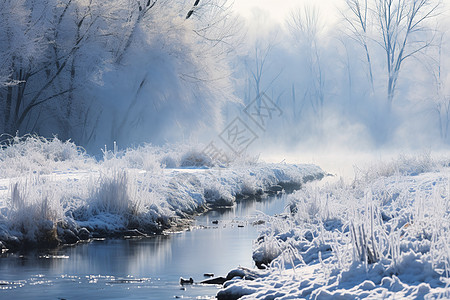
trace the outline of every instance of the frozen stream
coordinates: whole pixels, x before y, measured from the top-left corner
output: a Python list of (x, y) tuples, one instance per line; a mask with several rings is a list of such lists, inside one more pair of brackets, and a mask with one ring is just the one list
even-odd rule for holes
[[(252, 241), (257, 237), (258, 229), (251, 224), (255, 216), (260, 212), (270, 215), (281, 213), (285, 208), (286, 196), (268, 198), (262, 201), (247, 201), (239, 203), (234, 208), (212, 211), (197, 218), (192, 230), (148, 239), (113, 240), (97, 241), (51, 252), (3, 255), (0, 259), (0, 299), (151, 299), (212, 299), (218, 291), (218, 286), (194, 284), (183, 287), (179, 284), (180, 277), (188, 278), (192, 277), (197, 283), (204, 279), (203, 273), (212, 273), (216, 276), (225, 276), (228, 271), (239, 266), (253, 267), (252, 254)], [(219, 224), (212, 224), (217, 220)]]

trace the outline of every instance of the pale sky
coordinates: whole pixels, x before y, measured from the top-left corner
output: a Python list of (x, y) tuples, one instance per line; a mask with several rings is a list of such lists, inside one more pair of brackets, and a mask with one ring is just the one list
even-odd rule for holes
[(252, 10), (258, 8), (268, 13), (273, 20), (283, 23), (291, 11), (296, 8), (302, 7), (306, 4), (309, 5), (313, 5), (318, 7), (322, 16), (326, 16), (325, 20), (328, 22), (334, 22), (339, 16), (339, 12), (337, 9), (338, 4), (341, 4), (342, 1), (332, 0), (277, 0), (279, 1), (271, 0), (234, 0), (234, 10), (247, 18), (251, 18), (253, 14)]

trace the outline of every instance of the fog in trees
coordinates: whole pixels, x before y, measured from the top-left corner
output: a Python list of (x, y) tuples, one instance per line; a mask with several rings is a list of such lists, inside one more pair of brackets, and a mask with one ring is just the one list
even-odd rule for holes
[(265, 94), (283, 113), (282, 118), (274, 118), (264, 130), (254, 129), (259, 138), (249, 149), (256, 152), (273, 147), (285, 149), (358, 149), (445, 147), (450, 143), (450, 92), (448, 14), (446, 4), (438, 0), (335, 0), (333, 17), (314, 1), (301, 1), (281, 21), (273, 19), (270, 12), (254, 10), (254, 17), (244, 18), (230, 0), (182, 1), (152, 0), (146, 1), (124, 0), (117, 1), (73, 0), (18, 1), (0, 0), (0, 132), (11, 135), (33, 133), (48, 137), (55, 135), (62, 139), (69, 139), (95, 153), (106, 146), (110, 148), (115, 141), (121, 148), (147, 143), (162, 144), (169, 142), (201, 142), (206, 144), (238, 116), (251, 127), (255, 126), (243, 109), (255, 100), (261, 105), (258, 95)]
[(1, 73), (0, 106), (1, 120), (0, 131), (11, 135), (33, 133), (45, 136), (57, 135), (62, 139), (72, 139), (78, 144), (94, 149), (99, 149), (116, 141), (119, 145), (126, 146), (147, 142), (159, 143), (183, 139), (202, 124), (213, 124), (220, 119), (220, 110), (223, 103), (229, 101), (237, 101), (232, 93), (230, 71), (226, 58), (236, 27), (227, 1), (203, 1), (199, 3), (174, 3), (170, 1), (78, 1), (5, 1), (0, 1), (1, 21), (0, 37)]

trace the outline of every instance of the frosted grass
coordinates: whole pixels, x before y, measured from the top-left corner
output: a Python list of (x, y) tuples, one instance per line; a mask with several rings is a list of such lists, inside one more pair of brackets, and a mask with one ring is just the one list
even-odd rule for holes
[(273, 186), (280, 184), (300, 184), (307, 180), (323, 177), (323, 172), (319, 167), (312, 165), (269, 164), (258, 162), (253, 158), (240, 158), (234, 162), (224, 162), (212, 160), (203, 154), (200, 146), (186, 146), (178, 145), (159, 147), (148, 145), (119, 151), (115, 145), (112, 150), (104, 149), (103, 159), (99, 161), (89, 156), (80, 148), (70, 141), (64, 142), (56, 138), (49, 140), (34, 136), (10, 138), (0, 150), (0, 239), (3, 248), (36, 247), (52, 247), (59, 244), (70, 244), (96, 237), (133, 235), (142, 236), (160, 233), (167, 229), (186, 225), (193, 216), (216, 206), (233, 205), (237, 198), (261, 195)]
[(257, 264), (268, 269), (254, 282), (238, 280), (227, 284), (225, 289), (218, 293), (219, 298), (239, 295), (246, 299), (265, 299), (274, 297), (278, 299), (336, 297), (345, 299), (406, 297), (413, 298), (447, 298), (450, 294), (449, 282), (450, 250), (450, 170), (447, 159), (434, 159), (429, 155), (425, 154), (421, 156), (402, 156), (390, 162), (376, 162), (365, 168), (357, 169), (356, 179), (349, 183), (340, 180), (322, 185), (310, 184), (289, 196), (290, 202), (284, 215), (267, 219), (267, 226), (255, 242), (253, 257)]

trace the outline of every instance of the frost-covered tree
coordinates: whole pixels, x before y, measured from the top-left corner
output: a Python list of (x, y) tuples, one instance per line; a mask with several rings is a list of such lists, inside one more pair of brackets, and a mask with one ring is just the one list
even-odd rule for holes
[(0, 124), (0, 131), (12, 134), (34, 132), (44, 135), (58, 134), (63, 139), (70, 138), (83, 145), (94, 142), (101, 146), (116, 140), (122, 145), (137, 142), (169, 139), (169, 133), (165, 139), (162, 132), (180, 132), (180, 128), (189, 128), (182, 133), (189, 132), (191, 128), (220, 119), (221, 104), (233, 98), (226, 55), (230, 50), (235, 26), (229, 15), (229, 6), (225, 0), (207, 0), (190, 3), (162, 0), (156, 1), (114, 0), (46, 0), (42, 1), (22, 0), (17, 1), (0, 0)]
[(443, 47), (449, 44), (446, 40), (446, 34), (442, 31), (438, 37), (435, 49), (435, 53), (431, 54), (431, 62), (428, 64), (429, 70), (433, 78), (434, 90), (431, 94), (430, 100), (436, 113), (439, 133), (442, 140), (447, 141), (450, 136), (449, 132), (450, 128), (450, 95), (449, 70), (448, 72), (449, 65), (448, 58), (443, 53)]
[(9, 132), (14, 132), (21, 124), (20, 119), (22, 115), (26, 88), (29, 82), (30, 78), (37, 75), (36, 71), (41, 68), (47, 46), (44, 35), (47, 30), (46, 25), (41, 19), (35, 17), (44, 15), (45, 2), (39, 7), (29, 6), (26, 0), (13, 1), (7, 0), (2, 0), (0, 3), (0, 13), (1, 19), (0, 34), (0, 49), (1, 73), (2, 82), (0, 91), (2, 112), (3, 130)]
[(372, 61), (371, 54), (369, 50), (369, 43), (370, 35), (369, 37), (370, 23), (370, 10), (368, 4), (368, 0), (344, 0), (350, 12), (347, 14), (343, 14), (345, 20), (348, 25), (350, 32), (351, 32), (350, 37), (355, 40), (363, 47), (367, 64), (367, 71), (372, 90), (374, 92), (374, 81), (372, 67)]
[(22, 133), (31, 132), (44, 132), (51, 127), (55, 129), (54, 133), (59, 134), (67, 138), (75, 133), (71, 129), (77, 124), (70, 124), (73, 112), (77, 109), (86, 112), (80, 103), (74, 103), (74, 92), (77, 86), (77, 70), (88, 66), (89, 62), (77, 62), (78, 56), (93, 33), (92, 26), (96, 23), (91, 11), (92, 1), (61, 1), (49, 0), (36, 2), (27, 0), (17, 1), (1, 0), (0, 5), (2, 28), (0, 32), (1, 48), (0, 55), (2, 56), (4, 75), (5, 80), (0, 92), (3, 110), (2, 112), (4, 121), (2, 131), (13, 134), (18, 131)]
[(325, 72), (322, 65), (320, 40), (319, 36), (323, 28), (320, 18), (320, 14), (318, 8), (314, 6), (305, 6), (302, 9), (298, 9), (292, 12), (290, 17), (287, 22), (288, 26), (297, 46), (300, 50), (299, 55), (304, 55), (306, 62), (306, 66), (309, 77), (306, 90), (304, 93), (304, 99), (308, 101), (316, 118), (320, 126), (323, 120), (323, 112), (325, 97)]
[(372, 65), (369, 46), (369, 39), (376, 43), (371, 43), (374, 47), (378, 45), (382, 48), (385, 57), (384, 62), (387, 80), (386, 88), (387, 104), (388, 109), (391, 109), (398, 83), (400, 73), (405, 62), (420, 53), (430, 45), (434, 34), (429, 34), (431, 27), (426, 23), (437, 15), (439, 6), (442, 3), (438, 0), (371, 0), (367, 1), (357, 0), (346, 0), (346, 4), (349, 9), (344, 18), (354, 37), (364, 49), (368, 63), (369, 73), (369, 78), (373, 83)]
[(193, 9), (190, 4), (168, 1), (159, 1), (154, 5), (150, 4), (149, 10), (130, 7), (125, 15), (136, 16), (123, 43), (118, 36), (115, 46), (118, 54), (113, 57), (113, 64), (103, 75), (102, 81), (103, 87), (100, 92), (103, 105), (108, 112), (102, 119), (102, 123), (110, 123), (111, 133), (110, 140), (117, 140), (121, 145), (151, 140), (157, 142), (187, 137), (202, 124), (214, 127), (221, 118), (221, 108), (224, 103), (234, 99), (226, 55), (231, 48), (235, 27), (226, 1), (209, 0), (198, 3), (190, 17), (186, 20), (186, 12)]

